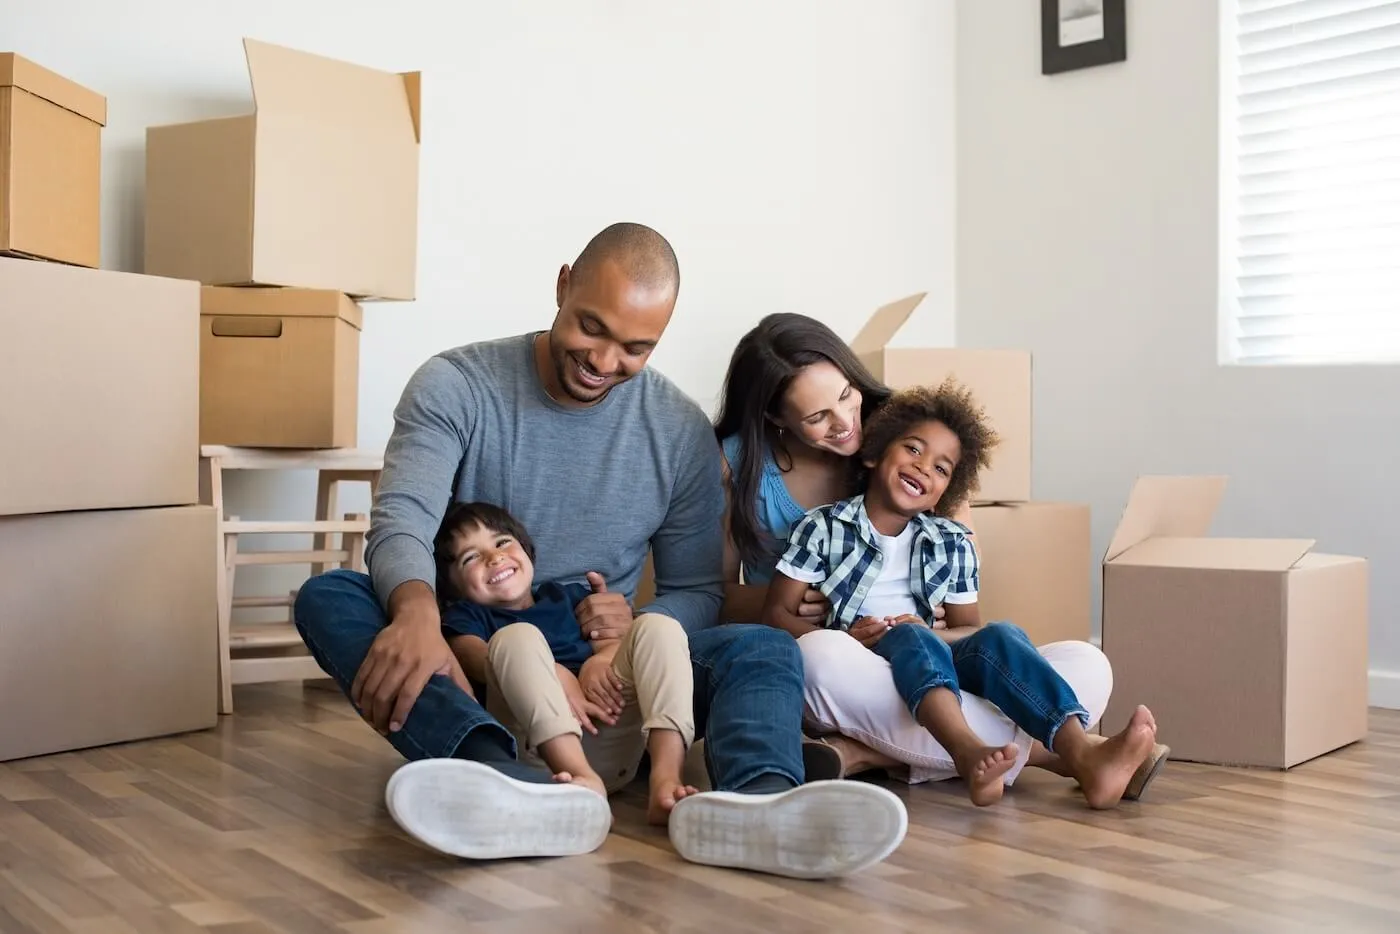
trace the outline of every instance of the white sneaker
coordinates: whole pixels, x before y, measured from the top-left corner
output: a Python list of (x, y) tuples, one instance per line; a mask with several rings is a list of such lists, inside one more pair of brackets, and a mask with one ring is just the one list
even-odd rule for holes
[(577, 785), (527, 783), (509, 777), (481, 763), (453, 758), (416, 760), (399, 768), (390, 778), (385, 791), (386, 807), (397, 825), (422, 844), (444, 853), (474, 860), (577, 855), (592, 852), (602, 845), (611, 829), (612, 815), (607, 799), (588, 789)]
[(681, 858), (697, 863), (758, 871), (797, 878), (816, 879), (848, 875), (884, 860), (900, 845), (907, 831), (907, 812), (901, 800), (889, 790), (863, 782), (828, 780), (808, 783), (781, 793), (755, 795), (730, 792), (703, 792), (678, 801), (669, 818), (669, 836)]

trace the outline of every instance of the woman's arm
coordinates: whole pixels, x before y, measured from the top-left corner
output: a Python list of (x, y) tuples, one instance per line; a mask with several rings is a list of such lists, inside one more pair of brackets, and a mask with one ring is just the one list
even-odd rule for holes
[(741, 583), (740, 558), (731, 536), (729, 517), (730, 501), (732, 497), (732, 474), (727, 460), (722, 450), (720, 456), (725, 499), (722, 521), (724, 547), (723, 563), (724, 597), (720, 614), (720, 622), (756, 623), (762, 620), (768, 586)]
[(804, 595), (811, 585), (788, 577), (778, 572), (767, 589), (767, 596), (761, 617), (762, 623), (787, 632), (796, 638), (821, 628), (801, 616), (799, 612)]

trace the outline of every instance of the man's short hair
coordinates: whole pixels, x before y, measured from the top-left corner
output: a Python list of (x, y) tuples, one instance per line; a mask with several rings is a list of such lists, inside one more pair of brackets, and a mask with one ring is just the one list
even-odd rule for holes
[(631, 281), (649, 288), (669, 287), (678, 293), (680, 273), (676, 254), (666, 238), (652, 228), (637, 223), (619, 222), (606, 227), (591, 239), (574, 262), (572, 268), (574, 277), (585, 277), (605, 261), (615, 262)]

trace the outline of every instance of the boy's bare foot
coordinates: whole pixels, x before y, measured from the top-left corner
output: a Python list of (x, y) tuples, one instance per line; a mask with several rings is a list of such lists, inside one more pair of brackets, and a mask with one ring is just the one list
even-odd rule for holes
[(697, 788), (684, 784), (677, 775), (660, 775), (653, 771), (649, 778), (649, 791), (647, 815), (648, 823), (659, 826), (667, 825), (672, 810), (680, 800), (698, 793)]
[(1138, 768), (1154, 750), (1156, 727), (1155, 720), (1148, 708), (1138, 705), (1126, 729), (1102, 742), (1093, 742), (1074, 765), (1077, 779), (1090, 807), (1099, 809), (1110, 808), (1118, 804)]
[(605, 784), (599, 775), (593, 772), (583, 773), (560, 772), (553, 774), (556, 782), (577, 785), (593, 791), (606, 799), (608, 797)]
[(1008, 744), (1002, 747), (970, 747), (966, 752), (954, 753), (953, 757), (958, 773), (967, 783), (970, 798), (973, 804), (980, 807), (988, 806), (1000, 800), (1004, 790), (1003, 776), (1015, 764), (1019, 748), (1014, 744)]

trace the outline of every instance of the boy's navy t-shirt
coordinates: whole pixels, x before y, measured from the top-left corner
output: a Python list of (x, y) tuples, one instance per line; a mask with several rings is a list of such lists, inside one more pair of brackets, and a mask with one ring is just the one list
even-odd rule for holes
[(516, 610), (478, 605), (464, 600), (452, 604), (442, 613), (442, 627), (455, 634), (474, 635), (488, 642), (497, 631), (516, 622), (530, 623), (540, 629), (549, 645), (555, 661), (577, 674), (585, 661), (593, 655), (593, 647), (581, 632), (575, 613), (575, 606), (591, 593), (591, 588), (585, 584), (562, 584), (549, 582), (539, 586), (534, 593), (534, 605), (528, 609)]

